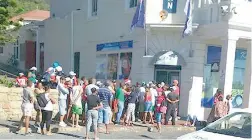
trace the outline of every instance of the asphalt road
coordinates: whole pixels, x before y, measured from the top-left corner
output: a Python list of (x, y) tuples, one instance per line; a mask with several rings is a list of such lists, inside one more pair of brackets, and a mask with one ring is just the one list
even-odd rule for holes
[[(180, 136), (195, 131), (190, 128), (186, 128), (182, 126), (178, 126), (174, 127), (170, 126), (163, 126), (162, 128), (162, 132), (158, 133), (156, 128), (152, 125), (153, 131), (151, 132), (148, 131), (148, 126), (128, 126), (128, 127), (120, 125), (119, 126), (111, 125), (110, 128), (110, 134), (104, 134), (105, 130), (104, 125), (101, 129), (101, 133), (99, 133), (99, 138), (102, 139), (175, 139)], [(8, 122), (7, 124), (5, 121), (5, 127), (11, 128), (9, 132), (0, 133), (0, 139), (84, 139), (85, 137), (85, 127), (81, 127), (81, 129), (71, 128), (73, 127), (68, 127), (58, 131), (51, 136), (42, 135), (36, 132), (34, 127), (31, 127), (33, 132), (31, 136), (25, 136), (23, 135), (24, 131), (20, 132), (13, 131), (16, 127), (16, 123)], [(51, 129), (58, 128), (59, 128), (57, 124), (53, 124)], [(93, 133), (90, 133), (90, 139), (94, 138)]]
[[(142, 131), (134, 132), (130, 131), (112, 132), (109, 134), (99, 133), (99, 138), (102, 139), (176, 139), (177, 137), (187, 133), (189, 133), (189, 131), (177, 131), (169, 132), (163, 131), (161, 134), (155, 131), (153, 132), (149, 132), (146, 130), (145, 132), (144, 130)], [(85, 134), (84, 130), (80, 132), (75, 132), (55, 133), (51, 136), (47, 136), (35, 133), (32, 134), (32, 136), (23, 136), (22, 134), (8, 133), (1, 134), (0, 139), (84, 139)], [(90, 134), (90, 138), (93, 138), (93, 134), (91, 132)]]

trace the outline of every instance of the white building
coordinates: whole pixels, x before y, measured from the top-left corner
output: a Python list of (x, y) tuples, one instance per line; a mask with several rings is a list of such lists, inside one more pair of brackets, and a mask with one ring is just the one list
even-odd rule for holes
[[(252, 21), (247, 15), (247, 11), (252, 8), (252, 3), (248, 0), (217, 0), (213, 3), (206, 0), (194, 0), (193, 7), (193, 25), (194, 31), (191, 37), (181, 38), (184, 27), (185, 19), (184, 9), (186, 1), (156, 0), (145, 0), (147, 40), (145, 36), (145, 30), (137, 27), (132, 33), (130, 30), (131, 22), (136, 10), (137, 0), (75, 0), (75, 2), (70, 2), (67, 0), (55, 0), (51, 2), (51, 18), (45, 21), (45, 64), (45, 68), (50, 66), (54, 61), (58, 61), (63, 67), (65, 71), (75, 70), (81, 76), (115, 79), (120, 79), (124, 76), (128, 76), (132, 79), (133, 83), (138, 82), (154, 80), (159, 82), (163, 81), (170, 84), (173, 79), (178, 79), (180, 83), (180, 103), (179, 115), (184, 116), (197, 111), (199, 119), (206, 119), (209, 113), (209, 106), (211, 106), (211, 99), (216, 89), (219, 88), (223, 89), (225, 94), (241, 95), (242, 96), (236, 96), (234, 106), (241, 106), (240, 97), (244, 96), (242, 107), (252, 107), (252, 96), (250, 93), (252, 89), (251, 56)], [(162, 22), (159, 13), (164, 9), (168, 10), (168, 17)], [(145, 55), (146, 43), (147, 42), (147, 56)]]
[[(21, 19), (24, 19), (19, 23), (23, 26), (14, 34), (17, 34), (17, 41), (13, 43), (6, 44), (6, 46), (0, 47), (0, 62), (4, 64), (11, 65), (13, 65), (18, 68), (18, 69), (25, 70), (29, 69), (33, 66), (37, 66), (38, 70), (43, 69), (43, 64), (44, 60), (43, 59), (44, 37), (44, 29), (43, 20), (47, 19), (50, 15), (49, 11), (38, 10), (34, 10), (14, 17), (11, 20), (16, 22)], [(13, 60), (15, 59), (18, 63), (17, 67), (14, 63), (10, 63), (9, 59)]]

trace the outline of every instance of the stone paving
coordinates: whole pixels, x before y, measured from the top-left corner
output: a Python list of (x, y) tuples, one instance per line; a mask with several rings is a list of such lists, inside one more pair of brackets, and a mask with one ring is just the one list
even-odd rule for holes
[[(178, 120), (178, 125), (174, 126), (169, 125), (167, 126), (162, 126), (162, 132), (158, 133), (156, 127), (155, 129), (155, 125), (143, 125), (140, 123), (136, 123), (135, 122), (133, 126), (114, 125), (109, 126), (111, 134), (105, 134), (105, 129), (104, 125), (101, 129), (101, 133), (99, 133), (99, 138), (102, 139), (175, 139), (180, 136), (191, 132), (195, 131), (195, 127), (185, 127), (181, 125)], [(30, 126), (30, 130), (32, 131), (32, 136), (23, 136), (24, 132), (24, 128), (23, 128), (19, 131), (17, 131), (17, 122), (15, 121), (0, 121), (0, 135), (1, 135), (0, 139), (14, 139), (12, 138), (19, 139), (83, 139), (85, 135), (85, 127), (83, 126), (79, 128), (73, 128), (69, 126), (64, 128), (60, 127), (56, 124), (51, 125), (53, 135), (49, 136), (41, 135), (37, 128), (33, 125)], [(152, 127), (153, 131), (151, 132), (147, 131), (148, 127)], [(94, 133), (90, 133), (90, 138), (92, 138)], [(32, 125), (35, 122), (31, 122)]]

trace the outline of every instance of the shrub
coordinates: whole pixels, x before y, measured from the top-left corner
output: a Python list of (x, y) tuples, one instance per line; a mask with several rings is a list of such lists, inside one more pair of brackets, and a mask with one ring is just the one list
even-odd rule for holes
[(15, 82), (15, 81), (12, 80), (7, 78), (6, 74), (5, 76), (1, 77), (0, 78), (0, 84), (1, 84), (9, 88), (13, 87)]

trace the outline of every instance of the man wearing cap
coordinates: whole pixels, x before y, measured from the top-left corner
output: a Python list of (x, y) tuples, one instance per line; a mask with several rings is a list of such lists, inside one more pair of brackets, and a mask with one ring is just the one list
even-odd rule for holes
[[(102, 107), (99, 111), (99, 115), (98, 124), (101, 124), (104, 123), (106, 128), (106, 134), (110, 133), (108, 131), (108, 125), (110, 122), (109, 113), (111, 112), (112, 100), (112, 93), (110, 89), (108, 88), (110, 85), (109, 81), (107, 81), (104, 83), (104, 87), (100, 88), (98, 91), (98, 95), (103, 105), (103, 109)], [(100, 127), (99, 125), (97, 126)]]
[(56, 83), (59, 83), (60, 81), (61, 76), (63, 76), (62, 66), (61, 68), (61, 66), (57, 66), (55, 69), (56, 77)]
[(57, 87), (59, 94), (59, 107), (60, 121), (59, 125), (62, 127), (66, 127), (67, 126), (64, 122), (64, 118), (67, 113), (67, 95), (69, 94), (69, 90), (66, 88), (64, 84), (65, 84), (65, 78), (63, 77), (61, 77)]
[(31, 80), (34, 85), (37, 81), (36, 78), (36, 74), (37, 68), (36, 67), (32, 67), (30, 70), (30, 72), (28, 74), (28, 79), (30, 82)]
[(72, 86), (77, 86), (78, 85), (77, 82), (76, 73), (75, 73), (72, 71), (70, 71), (69, 74), (69, 76), (71, 79)]
[(25, 87), (28, 80), (23, 73), (19, 73), (19, 75), (16, 79), (16, 86), (19, 87)]
[(167, 108), (165, 120), (165, 124), (167, 125), (170, 118), (171, 116), (172, 118), (172, 125), (175, 125), (176, 113), (177, 104), (179, 100), (179, 96), (172, 87), (171, 89), (170, 87), (171, 93), (168, 94), (166, 98), (168, 102), (168, 106)]

